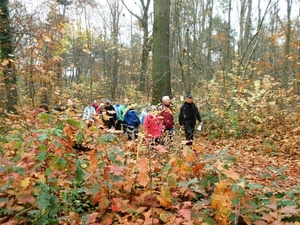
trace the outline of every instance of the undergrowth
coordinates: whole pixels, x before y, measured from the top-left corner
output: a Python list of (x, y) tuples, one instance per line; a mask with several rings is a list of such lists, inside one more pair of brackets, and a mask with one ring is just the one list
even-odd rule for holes
[[(192, 148), (183, 145), (180, 141), (184, 138), (180, 132), (176, 134), (172, 145), (158, 146), (151, 147), (144, 142), (142, 132), (136, 142), (128, 142), (123, 134), (108, 133), (104, 130), (99, 130), (96, 125), (87, 128), (84, 123), (75, 119), (59, 117), (59, 115), (39, 114), (36, 118), (36, 129), (12, 131), (4, 138), (0, 138), (3, 142), (0, 172), (1, 179), (0, 194), (0, 215), (2, 224), (148, 224), (182, 224), (186, 223), (201, 224), (257, 224), (286, 222), (291, 223), (299, 222), (299, 198), (300, 190), (298, 186), (288, 190), (276, 190), (249, 182), (234, 171), (231, 167), (237, 163), (236, 157), (228, 154), (226, 149), (220, 151), (218, 155), (208, 154), (202, 154), (203, 150), (201, 146), (195, 143)], [(235, 120), (229, 125), (212, 114), (204, 114), (203, 119), (213, 122), (204, 124), (204, 135), (213, 138), (220, 137), (215, 133), (211, 133), (209, 129), (222, 130), (226, 128), (238, 129)], [(269, 168), (278, 174), (278, 179), (285, 179), (283, 172), (284, 168)], [(232, 132), (221, 134), (229, 137)], [(38, 128), (41, 122), (43, 129)], [(77, 150), (72, 147), (77, 144)]]

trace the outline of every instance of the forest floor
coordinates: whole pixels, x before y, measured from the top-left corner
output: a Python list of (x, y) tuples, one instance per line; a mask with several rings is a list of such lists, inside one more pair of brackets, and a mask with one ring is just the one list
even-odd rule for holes
[[(203, 150), (203, 154), (212, 154), (217, 155), (222, 150), (227, 150), (229, 155), (235, 156), (238, 162), (231, 168), (243, 177), (250, 183), (263, 185), (265, 187), (275, 186), (276, 188), (289, 189), (295, 185), (300, 185), (300, 162), (299, 153), (294, 155), (288, 155), (283, 153), (263, 151), (262, 139), (255, 137), (257, 138), (245, 139), (224, 139), (208, 141), (201, 137), (198, 144), (202, 146)], [(284, 179), (280, 179), (280, 175), (284, 175)]]

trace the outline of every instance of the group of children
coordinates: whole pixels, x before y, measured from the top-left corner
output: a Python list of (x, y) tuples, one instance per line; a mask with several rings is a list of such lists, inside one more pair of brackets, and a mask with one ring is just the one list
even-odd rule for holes
[[(113, 105), (108, 99), (99, 104), (96, 100), (88, 104), (83, 111), (82, 118), (86, 123), (89, 128), (94, 123), (99, 124), (99, 129), (110, 129), (115, 131), (122, 132), (127, 135), (129, 141), (137, 139), (140, 127), (144, 130), (144, 138), (151, 144), (164, 144), (165, 139), (172, 140), (174, 133), (174, 118), (171, 103), (169, 96), (164, 96), (162, 99), (161, 105), (157, 107), (149, 104), (143, 109), (140, 116), (133, 103), (129, 103), (129, 99), (124, 99), (122, 104), (117, 101)], [(197, 123), (202, 124), (201, 116), (197, 107), (193, 101), (193, 96), (190, 94), (186, 94), (186, 99), (180, 109), (178, 117), (180, 126), (185, 132), (187, 144), (192, 144), (195, 130), (195, 126)], [(53, 108), (57, 111), (69, 111), (76, 110), (76, 107), (70, 98), (67, 103), (66, 107), (62, 107), (60, 103)], [(40, 106), (45, 112), (47, 110)]]
[(169, 96), (164, 96), (162, 99), (162, 104), (158, 107), (148, 104), (145, 108), (139, 116), (139, 114), (135, 107), (135, 104), (130, 104), (128, 99), (125, 99), (122, 104), (117, 101), (113, 105), (108, 99), (103, 103), (97, 104), (97, 100), (91, 103), (84, 109), (82, 119), (90, 126), (94, 122), (98, 122), (101, 128), (105, 128), (111, 129), (118, 130), (126, 134), (129, 140), (133, 140), (137, 139), (140, 127), (143, 127), (145, 134), (145, 138), (149, 143), (154, 144), (162, 144), (162, 137), (165, 133), (171, 138), (174, 132), (174, 122), (173, 111), (170, 103), (171, 103)]

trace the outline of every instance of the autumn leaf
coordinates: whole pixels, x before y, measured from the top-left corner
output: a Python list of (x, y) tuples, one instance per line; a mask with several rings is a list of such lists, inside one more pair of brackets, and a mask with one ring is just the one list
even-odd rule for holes
[(240, 178), (239, 174), (231, 170), (225, 170), (221, 172), (229, 178), (233, 179), (235, 181), (240, 179)]
[(110, 213), (108, 213), (101, 217), (102, 221), (101, 220), (101, 225), (109, 225), (113, 224), (113, 222), (114, 214)]
[(113, 198), (113, 202), (112, 207), (111, 206), (113, 212), (117, 212), (119, 211), (123, 213), (124, 213), (130, 210), (130, 208), (132, 208), (129, 203), (129, 200), (127, 199), (123, 200), (125, 199), (119, 198)]
[(36, 201), (34, 197), (30, 194), (20, 194), (22, 195), (18, 196), (18, 202), (19, 204), (30, 203), (34, 203)]
[(90, 164), (87, 170), (91, 173), (95, 171), (98, 167), (98, 160), (96, 158), (96, 151), (94, 148), (90, 153)]
[(206, 164), (205, 163), (202, 163), (198, 164), (192, 167), (192, 170), (196, 173), (203, 169)]
[(194, 144), (193, 146), (192, 144), (192, 149), (193, 149), (199, 152), (203, 152), (203, 150), (202, 146), (201, 146)]
[(185, 220), (190, 221), (191, 219), (191, 210), (189, 209), (181, 209), (180, 208), (179, 213)]
[(149, 178), (146, 173), (145, 173), (141, 171), (140, 171), (137, 177), (137, 180), (139, 184), (145, 187), (148, 183), (149, 182)]
[(30, 178), (28, 177), (22, 180), (21, 181), (21, 186), (25, 189), (27, 189), (28, 185), (29, 187), (30, 182)]
[(95, 222), (96, 218), (97, 220), (98, 214), (99, 213), (93, 213), (89, 215), (88, 214), (86, 221), (85, 220), (86, 224), (89, 224)]
[(125, 167), (121, 166), (117, 166), (113, 165), (114, 166), (109, 166), (110, 170), (110, 174), (111, 173), (115, 175), (122, 175), (122, 171), (123, 171)]
[(9, 60), (8, 59), (4, 59), (1, 63), (2, 66), (5, 66), (9, 64)]
[(74, 130), (70, 127), (72, 126), (66, 126), (63, 128), (65, 135), (66, 133), (67, 137), (72, 138), (74, 133)]
[(185, 149), (184, 147), (182, 151), (184, 158), (185, 156), (185, 160), (188, 162), (193, 162), (195, 158), (195, 156), (194, 152), (191, 148), (187, 147), (185, 147)]
[(148, 160), (144, 157), (143, 157), (139, 159), (138, 163), (138, 167), (139, 171), (146, 173), (148, 172)]
[(80, 222), (80, 218), (78, 214), (74, 212), (69, 212), (70, 219), (71, 218), (74, 222), (74, 224), (79, 224)]
[(144, 213), (145, 221), (143, 224), (145, 225), (149, 225), (158, 224), (159, 222), (160, 221), (156, 218), (152, 218), (152, 211), (151, 209), (149, 210), (148, 211)]
[(278, 211), (280, 211), (280, 213), (290, 215), (300, 215), (300, 209), (296, 206), (298, 205), (294, 205), (292, 206), (286, 206), (282, 208)]
[(170, 188), (168, 186), (164, 185), (161, 188), (161, 192), (160, 196), (157, 197), (157, 198), (163, 207), (167, 207), (168, 208), (172, 206), (172, 194), (171, 196)]

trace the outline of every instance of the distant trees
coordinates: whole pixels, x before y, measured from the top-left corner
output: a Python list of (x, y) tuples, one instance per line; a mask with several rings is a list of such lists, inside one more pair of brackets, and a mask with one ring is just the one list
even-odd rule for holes
[[(288, 89), (293, 88), (294, 93), (299, 93), (299, 33), (299, 21), (294, 19), (292, 11), (297, 2), (289, 0), (284, 1), (286, 9), (282, 11), (282, 5), (271, 0), (266, 5), (259, 1), (243, 0), (236, 4), (236, 0), (225, 1), (221, 0), (186, 0), (146, 0), (132, 1), (116, 0), (112, 1), (88, 0), (81, 1), (63, 0), (56, 1), (42, 0), (37, 3), (46, 7), (30, 11), (22, 1), (14, 1), (8, 6), (8, 0), (1, 2), (1, 59), (4, 101), (8, 104), (1, 107), (12, 112), (17, 102), (17, 93), (21, 96), (20, 101), (31, 107), (35, 107), (45, 97), (50, 105), (62, 98), (76, 98), (83, 101), (102, 98), (118, 98), (128, 95), (135, 97), (144, 95), (158, 102), (163, 95), (176, 96), (191, 92), (205, 98), (211, 84), (223, 85), (219, 91), (223, 94), (241, 86), (247, 82), (252, 83), (268, 74)], [(11, 15), (7, 14), (10, 7)]]

